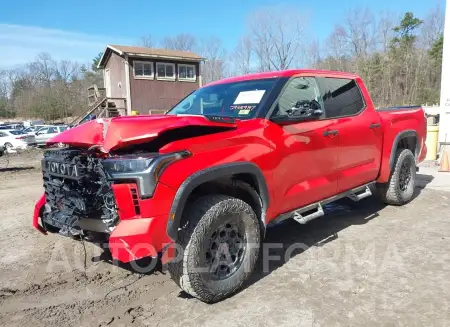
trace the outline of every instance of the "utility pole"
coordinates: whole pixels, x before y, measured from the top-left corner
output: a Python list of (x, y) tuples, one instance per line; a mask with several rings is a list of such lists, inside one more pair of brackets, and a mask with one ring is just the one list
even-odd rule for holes
[(440, 103), (440, 111), (439, 134), (439, 142), (450, 142), (450, 0), (446, 0), (445, 20), (443, 49), (442, 66), (441, 88)]

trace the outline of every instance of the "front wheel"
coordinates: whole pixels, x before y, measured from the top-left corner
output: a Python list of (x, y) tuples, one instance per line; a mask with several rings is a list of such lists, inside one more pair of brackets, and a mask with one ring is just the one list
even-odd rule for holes
[(5, 149), (8, 151), (13, 149), (13, 145), (11, 143), (7, 142), (4, 144)]
[(397, 151), (394, 168), (391, 173), (388, 183), (377, 184), (377, 189), (382, 201), (388, 204), (395, 205), (402, 205), (407, 203), (412, 199), (414, 192), (416, 181), (416, 164), (414, 154), (408, 149), (401, 149)]
[(204, 302), (210, 303), (219, 301), (238, 291), (254, 269), (258, 257), (260, 244), (260, 227), (258, 219), (252, 208), (245, 202), (239, 199), (223, 195), (213, 195), (200, 198), (189, 204), (183, 215), (185, 225), (179, 232), (179, 243), (177, 258), (167, 266), (172, 278), (181, 289)]

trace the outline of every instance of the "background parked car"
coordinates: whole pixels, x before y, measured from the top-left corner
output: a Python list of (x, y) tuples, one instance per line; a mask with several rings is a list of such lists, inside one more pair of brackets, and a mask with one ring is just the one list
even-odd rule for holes
[(18, 139), (22, 140), (27, 143), (27, 145), (31, 146), (36, 144), (35, 136), (33, 132), (33, 134), (28, 134), (26, 133), (22, 130), (5, 130), (2, 132), (4, 132), (9, 135), (12, 136), (16, 139)]
[(22, 130), (24, 132), (28, 134), (28, 135), (32, 135), (35, 136), (36, 132), (44, 127), (48, 127), (48, 125), (35, 125), (31, 126)]
[(68, 126), (62, 125), (58, 125), (60, 126), (47, 126), (40, 129), (36, 132), (36, 134), (35, 138), (37, 146), (44, 146), (48, 140), (55, 136), (56, 135), (68, 129)]
[(0, 146), (4, 146), (6, 150), (21, 149), (25, 149), (27, 148), (27, 144), (23, 139), (17, 138), (16, 137), (16, 136), (9, 133), (7, 132), (9, 131), (0, 130)]
[(11, 123), (9, 124), (4, 124), (0, 126), (0, 130), (4, 130), (6, 129), (10, 130), (11, 129), (15, 129), (19, 130), (24, 128), (23, 124), (19, 123)]

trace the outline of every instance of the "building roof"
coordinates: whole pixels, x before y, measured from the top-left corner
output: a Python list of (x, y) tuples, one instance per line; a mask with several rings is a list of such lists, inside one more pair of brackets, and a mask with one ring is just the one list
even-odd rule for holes
[(356, 79), (360, 77), (356, 74), (338, 71), (319, 70), (307, 69), (292, 69), (288, 70), (276, 71), (268, 72), (256, 73), (233, 77), (228, 78), (212, 82), (206, 85), (211, 85), (228, 83), (259, 79), (274, 78), (284, 77), (288, 78), (299, 75), (308, 76), (318, 76), (340, 78)]
[(110, 52), (113, 51), (121, 55), (126, 55), (136, 57), (156, 58), (182, 60), (199, 62), (205, 60), (201, 56), (192, 52), (164, 49), (151, 48), (130, 46), (118, 45), (107, 45), (103, 55), (98, 65), (99, 69), (100, 68), (104, 67), (109, 57)]

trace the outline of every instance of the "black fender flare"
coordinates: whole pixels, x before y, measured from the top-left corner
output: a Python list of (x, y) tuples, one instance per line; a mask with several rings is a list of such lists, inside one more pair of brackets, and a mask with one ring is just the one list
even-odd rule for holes
[(420, 148), (418, 135), (416, 131), (414, 130), (406, 130), (397, 134), (394, 140), (390, 156), (390, 158), (389, 165), (391, 172), (394, 167), (395, 161), (395, 157), (398, 146), (398, 144), (402, 138), (409, 137), (415, 137), (416, 139), (416, 148), (414, 152), (415, 157), (417, 158), (418, 157)]
[(234, 162), (208, 168), (197, 172), (188, 177), (179, 187), (175, 195), (172, 205), (167, 225), (167, 234), (172, 240), (176, 241), (178, 236), (178, 230), (180, 226), (183, 211), (189, 196), (196, 187), (202, 184), (222, 177), (245, 173), (251, 174), (256, 180), (258, 185), (262, 206), (262, 216), (264, 221), (265, 213), (269, 205), (269, 193), (265, 178), (264, 177), (260, 168), (255, 164), (248, 162)]

